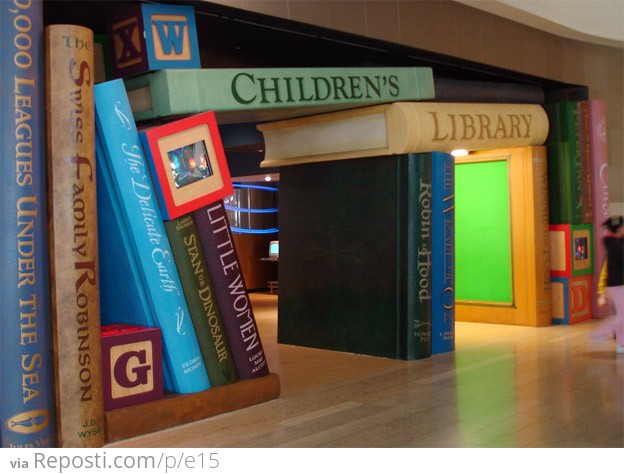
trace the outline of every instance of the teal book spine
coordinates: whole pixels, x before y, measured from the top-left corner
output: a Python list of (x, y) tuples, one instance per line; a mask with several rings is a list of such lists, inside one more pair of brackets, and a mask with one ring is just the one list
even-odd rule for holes
[(397, 207), (399, 211), (398, 232), (402, 247), (399, 255), (403, 254), (405, 258), (398, 258), (400, 290), (404, 292), (398, 301), (399, 307), (405, 305), (404, 318), (401, 309), (398, 316), (400, 332), (399, 337), (399, 351), (401, 358), (408, 360), (421, 359), (431, 356), (432, 346), (431, 330), (432, 324), (432, 272), (433, 268), (432, 251), (432, 155), (425, 153), (409, 154), (399, 159), (400, 172), (398, 189), (399, 197)]
[(163, 340), (163, 372), (165, 389), (179, 393), (190, 393), (209, 389), (210, 384), (164, 225), (122, 80), (116, 80), (99, 84), (94, 87), (95, 104), (98, 187), (99, 245), (101, 278), (100, 283), (102, 324), (125, 323), (161, 328)]
[(2, 188), (2, 199), (0, 203), (0, 267), (2, 274), (0, 281), (0, 299), (2, 310), (0, 317), (0, 414), (2, 447), (50, 448), (56, 446), (54, 389), (48, 263), (48, 239), (47, 228), (45, 143), (43, 2), (34, 0), (28, 2), (0, 1), (0, 135), (0, 184)]
[(453, 351), (455, 347), (455, 263), (454, 248), (455, 244), (454, 193), (454, 159), (452, 155), (444, 153), (432, 153), (432, 320), (431, 324), (432, 354), (436, 354)]

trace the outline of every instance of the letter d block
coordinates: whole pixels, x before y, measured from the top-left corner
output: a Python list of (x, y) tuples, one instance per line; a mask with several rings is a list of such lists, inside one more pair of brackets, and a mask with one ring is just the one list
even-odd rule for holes
[(570, 325), (591, 319), (592, 297), (592, 279), (590, 274), (577, 277), (551, 277), (552, 313), (552, 324), (565, 324)]
[(109, 410), (163, 398), (162, 343), (161, 329), (118, 324), (102, 326), (101, 332), (104, 399), (104, 409)]
[(112, 72), (114, 79), (154, 70), (184, 68), (200, 68), (200, 60), (194, 10), (192, 6), (178, 5), (146, 4), (131, 4), (111, 14), (108, 19), (108, 34), (111, 39), (112, 53)]
[(550, 236), (551, 260), (551, 276), (564, 277), (574, 277), (593, 273), (593, 233), (591, 224), (558, 224), (549, 226)]

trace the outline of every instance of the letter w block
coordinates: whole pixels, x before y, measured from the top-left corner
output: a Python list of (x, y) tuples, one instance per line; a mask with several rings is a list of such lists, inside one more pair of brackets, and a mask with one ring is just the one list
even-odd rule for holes
[(108, 32), (111, 39), (112, 48), (113, 78), (119, 78), (154, 70), (182, 68), (201, 68), (194, 9), (190, 6), (182, 5), (141, 4), (130, 4), (111, 14), (108, 19)]

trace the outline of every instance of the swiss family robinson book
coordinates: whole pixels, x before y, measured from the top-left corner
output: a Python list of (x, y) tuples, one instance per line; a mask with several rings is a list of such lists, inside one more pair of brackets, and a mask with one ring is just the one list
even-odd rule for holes
[(93, 85), (93, 32), (88, 28), (72, 25), (51, 25), (45, 28), (46, 50), (46, 145), (47, 153), (51, 299), (58, 443), (60, 447), (100, 447), (104, 445), (104, 418), (100, 332), (99, 274), (96, 183), (95, 132)]

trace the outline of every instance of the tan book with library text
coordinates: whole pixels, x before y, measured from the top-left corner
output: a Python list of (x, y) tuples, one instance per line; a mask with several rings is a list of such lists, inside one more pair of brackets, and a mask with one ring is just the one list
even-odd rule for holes
[(265, 146), (265, 157), (261, 167), (282, 166), (314, 162), (432, 151), (449, 152), (459, 148), (471, 150), (540, 145), (545, 142), (548, 132), (548, 117), (540, 105), (524, 104), (395, 102), (394, 103), (262, 124), (257, 127), (264, 134)]

